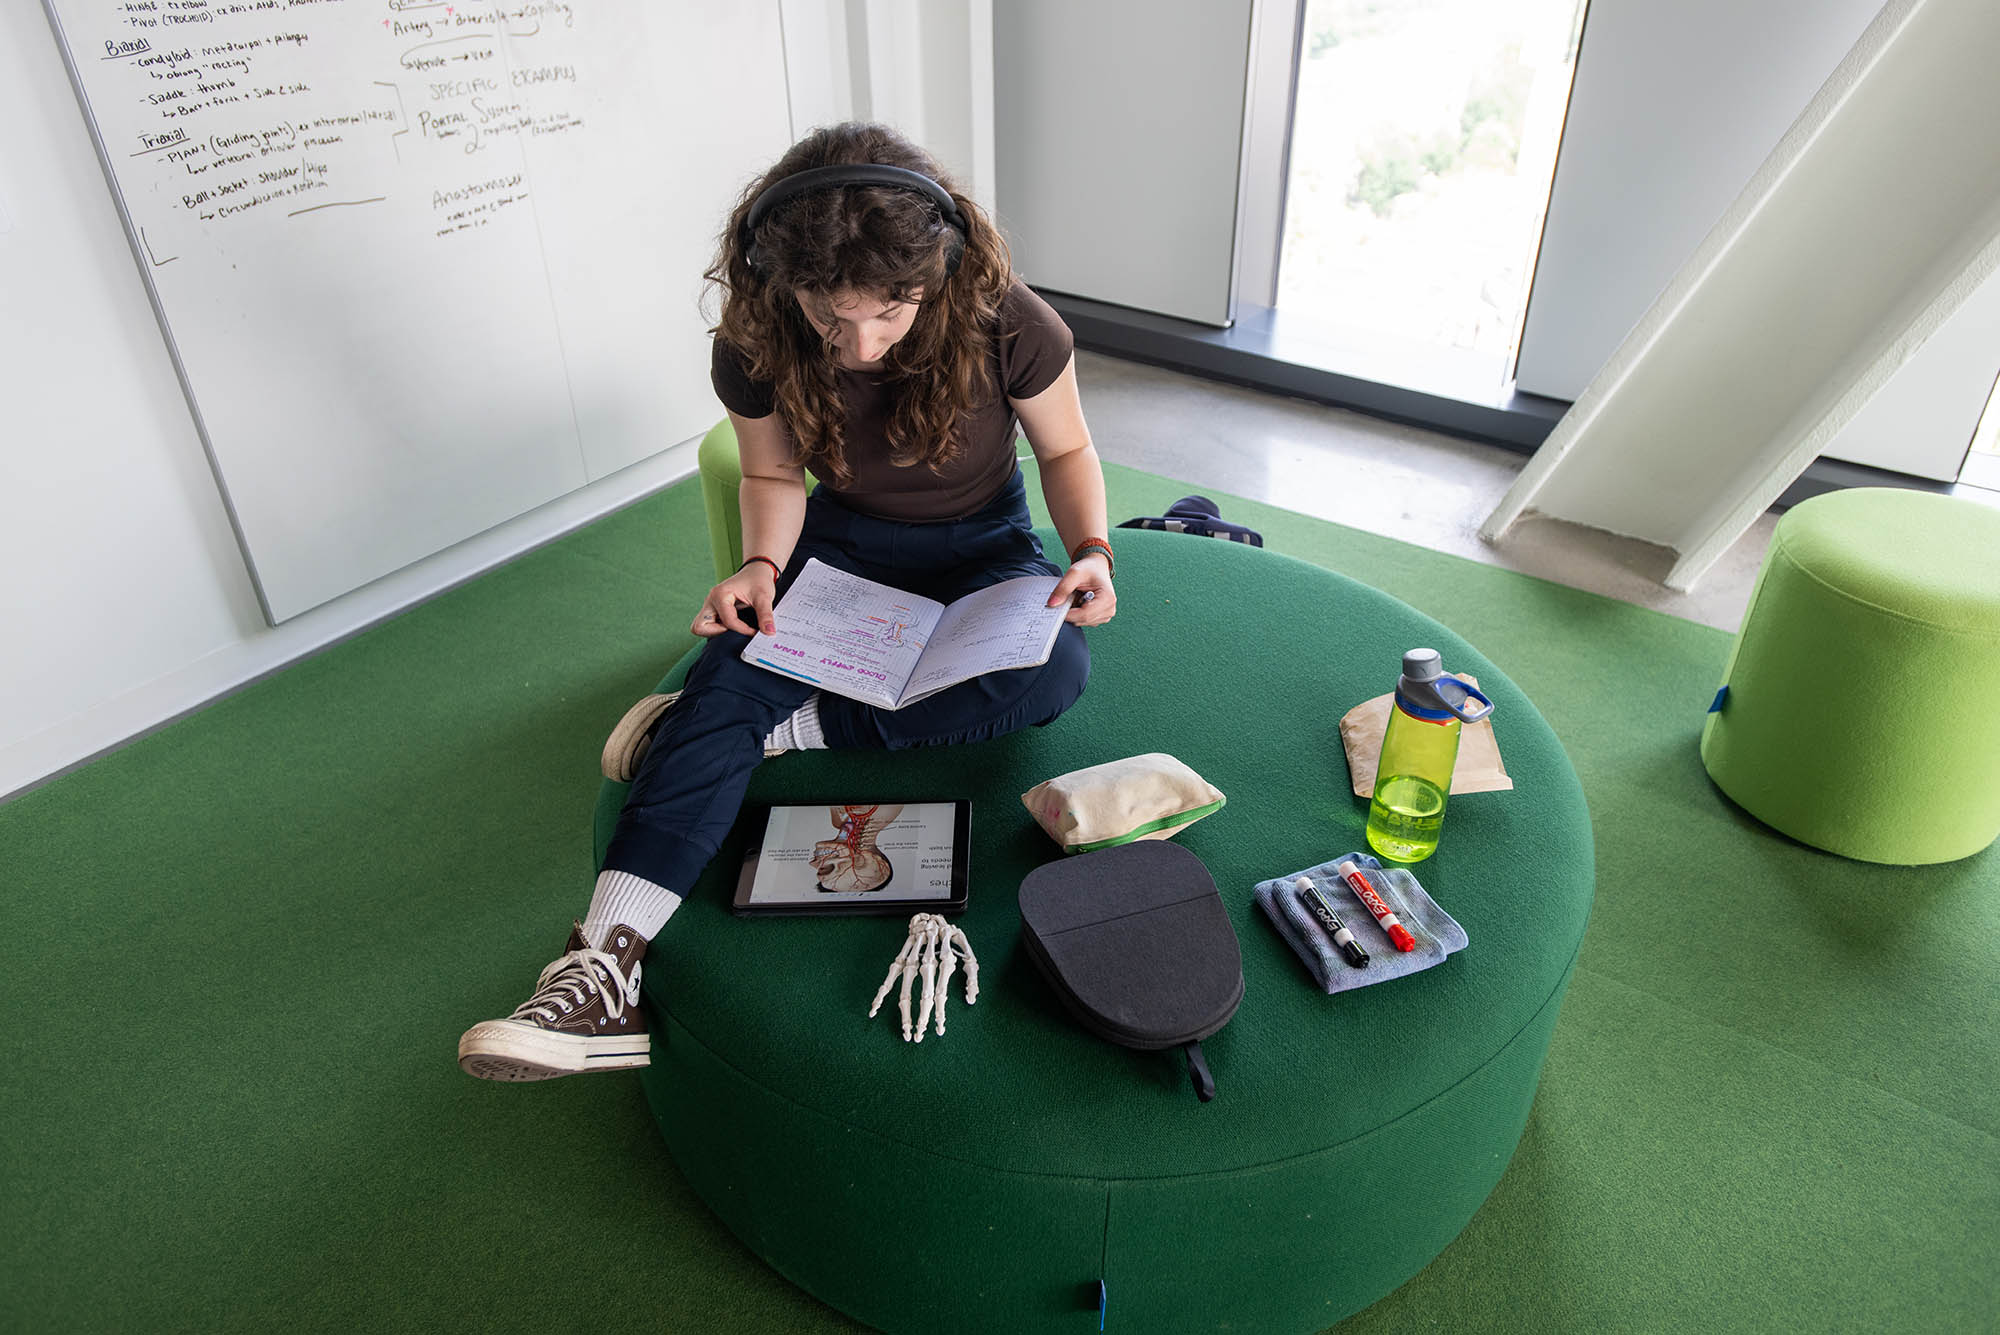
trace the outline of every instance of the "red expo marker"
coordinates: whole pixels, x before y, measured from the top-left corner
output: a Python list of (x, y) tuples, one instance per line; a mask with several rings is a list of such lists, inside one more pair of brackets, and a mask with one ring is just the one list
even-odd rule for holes
[(1340, 862), (1336, 869), (1341, 878), (1382, 927), (1395, 947), (1403, 953), (1416, 950), (1416, 941), (1370, 884), (1352, 860)]

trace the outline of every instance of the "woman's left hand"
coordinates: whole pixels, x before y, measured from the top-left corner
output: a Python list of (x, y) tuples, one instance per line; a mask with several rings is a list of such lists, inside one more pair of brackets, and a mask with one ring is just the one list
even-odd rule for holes
[(1108, 560), (1093, 551), (1071, 565), (1053, 592), (1046, 606), (1055, 607), (1067, 602), (1073, 604), (1065, 616), (1065, 622), (1081, 626), (1100, 625), (1115, 616), (1116, 602)]

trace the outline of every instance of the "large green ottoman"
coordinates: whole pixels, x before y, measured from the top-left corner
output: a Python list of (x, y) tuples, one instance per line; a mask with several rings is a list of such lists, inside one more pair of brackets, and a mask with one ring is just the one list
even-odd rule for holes
[[(1082, 700), (1054, 724), (978, 745), (901, 753), (795, 752), (763, 764), (751, 782), (751, 802), (801, 802), (853, 797), (972, 798), (972, 902), (961, 920), (983, 967), (978, 1005), (953, 1004), (946, 1035), (907, 1045), (891, 1017), (864, 1014), (907, 929), (902, 918), (733, 920), (726, 908), (742, 850), (733, 836), (655, 944), (644, 975), (656, 1046), (643, 1084), (668, 1145), (692, 1186), (739, 1239), (786, 1277), (852, 1317), (889, 1331), (1094, 1329), (1097, 1280), (1108, 1285), (1108, 1331), (1314, 1331), (1374, 1302), (1420, 1270), (1463, 1229), (1505, 1170), (1526, 1121), (1592, 900), (1590, 819), (1574, 771), (1545, 721), (1502, 672), (1462, 640), (1405, 604), (1336, 574), (1265, 550), (1165, 533), (1125, 532), (1119, 539), (1119, 616), (1091, 634), (1092, 680)], [(1242, 944), (1247, 993), (1234, 1020), (1204, 1046), (1220, 1092), (1199, 1104), (1176, 1053), (1141, 1053), (1097, 1041), (1071, 1021), (1020, 945), (1016, 890), (1030, 869), (1059, 855), (1018, 801), (1036, 781), (1084, 766), (1154, 750), (1178, 755), (1227, 793), (1228, 806), (1176, 837), (1213, 871)], [(1467, 930), (1471, 945), (1428, 972), (1333, 997), (1319, 993), (1252, 903), (1254, 883), (1362, 845), (1366, 807), (1351, 795), (1337, 735), (1340, 714), (1393, 684), (1403, 650), (1431, 644), (1488, 690), (1514, 791), (1454, 798), (1440, 851), (1418, 868), (1424, 883)], [(601, 852), (624, 796), (615, 783), (603, 789), (595, 822)]]
[(1898, 489), (1871, 488), (1828, 493), (1791, 508), (1780, 521), (1723, 676), (1724, 692), (1702, 731), (1701, 757), (1717, 786), (1751, 815), (1800, 842), (1852, 858), (1891, 865), (1944, 862), (1977, 853), (2000, 835), (2000, 591), (2000, 511), (1962, 499)]

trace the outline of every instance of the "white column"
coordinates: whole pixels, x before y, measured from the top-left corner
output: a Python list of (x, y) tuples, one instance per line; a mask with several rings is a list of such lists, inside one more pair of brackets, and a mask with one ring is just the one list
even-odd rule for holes
[[(844, 17), (844, 59), (850, 64), (852, 117), (890, 125), (932, 154), (989, 212), (993, 207), (994, 145), (992, 0), (844, 0), (832, 0)], [(800, 135), (816, 122), (799, 122)]]
[(1576, 402), (1480, 531), (1491, 542), (1528, 510), (1665, 545), (1680, 555), (1665, 583), (1687, 590), (2000, 263), (2000, 111), (1993, 71), (2000, 62), (2000, 8), (1982, 0), (1890, 0), (1709, 235)]
[(842, 122), (856, 117), (854, 66), (849, 47), (850, 24), (846, 0), (780, 0), (779, 6), (783, 30), (787, 85), (792, 138), (795, 142), (815, 127)]

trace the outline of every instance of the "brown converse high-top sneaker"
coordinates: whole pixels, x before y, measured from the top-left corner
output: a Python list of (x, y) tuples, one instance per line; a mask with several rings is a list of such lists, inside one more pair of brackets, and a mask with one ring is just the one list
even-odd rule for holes
[(473, 1077), (505, 1081), (532, 1081), (588, 1071), (644, 1067), (650, 1062), (650, 1038), (640, 1006), (641, 961), (649, 942), (624, 924), (611, 929), (601, 950), (586, 943), (579, 925), (574, 926), (565, 953), (542, 970), (536, 992), (509, 1017), (477, 1023), (462, 1036), (458, 1050), (460, 1067)]

